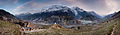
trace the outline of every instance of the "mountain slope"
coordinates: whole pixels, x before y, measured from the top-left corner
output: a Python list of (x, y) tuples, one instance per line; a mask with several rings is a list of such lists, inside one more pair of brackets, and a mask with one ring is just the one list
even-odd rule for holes
[(19, 25), (8, 22), (2, 21), (0, 19), (0, 35), (21, 35), (22, 32), (20, 30), (20, 26)]
[(0, 9), (0, 35), (21, 35), (22, 32), (20, 30), (20, 25), (14, 23), (17, 22), (20, 20), (18, 19), (13, 15), (8, 12), (7, 12), (4, 10)]
[(13, 22), (19, 21), (20, 20), (13, 15), (9, 13), (4, 10), (0, 9), (0, 20), (3, 20)]
[[(93, 21), (94, 20), (98, 20), (100, 18), (94, 15), (92, 15), (96, 13), (91, 14), (91, 13), (88, 12), (83, 10), (83, 9), (78, 8), (80, 7), (73, 7), (71, 8), (67, 6), (61, 5), (53, 5), (47, 8), (42, 9), (38, 12), (33, 14), (24, 14), (16, 15), (17, 17), (22, 19), (27, 20), (32, 20), (39, 19), (37, 20), (44, 19), (50, 17), (54, 15), (55, 16), (71, 16), (79, 20), (89, 20)], [(26, 17), (26, 15), (27, 15), (27, 16)], [(21, 18), (21, 17), (22, 17), (23, 18)]]
[(23, 28), (21, 27), (27, 27), (32, 28), (31, 24), (32, 25), (30, 22), (26, 22), (17, 18), (13, 15), (8, 12), (7, 12), (4, 10), (0, 9), (0, 35), (20, 35), (25, 33), (21, 32), (24, 30), (20, 30)]
[(102, 17), (94, 12), (95, 11), (90, 11), (89, 13), (95, 16), (96, 17), (98, 18), (96, 19), (102, 19)]
[(104, 17), (102, 18), (105, 20), (112, 18), (117, 12), (115, 12), (115, 13), (107, 15)]

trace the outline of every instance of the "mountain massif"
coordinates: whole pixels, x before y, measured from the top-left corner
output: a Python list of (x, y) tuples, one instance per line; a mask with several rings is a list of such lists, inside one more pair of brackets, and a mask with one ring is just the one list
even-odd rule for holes
[(46, 8), (41, 9), (37, 12), (33, 13), (27, 13), (16, 15), (15, 16), (4, 10), (0, 9), (0, 35), (119, 35), (120, 31), (120, 20), (119, 15), (120, 17), (120, 12), (117, 12), (106, 16), (102, 18), (102, 17), (97, 14), (93, 11), (86, 11), (78, 7), (72, 7), (61, 5), (54, 5), (50, 6)]
[(99, 15), (98, 15), (94, 12), (89, 12), (82, 9), (78, 7), (71, 7), (71, 8), (67, 6), (61, 5), (51, 5), (53, 6), (49, 6), (48, 8), (41, 9), (39, 12), (31, 14), (32, 13), (28, 13), (17, 15), (16, 16), (21, 19), (28, 20), (38, 20), (45, 19), (52, 16), (71, 16), (78, 20), (91, 20), (89, 21), (97, 20), (101, 19)]

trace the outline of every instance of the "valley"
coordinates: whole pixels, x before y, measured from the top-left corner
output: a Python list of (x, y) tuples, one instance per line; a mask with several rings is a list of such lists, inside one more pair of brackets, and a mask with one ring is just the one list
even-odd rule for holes
[(44, 9), (41, 9), (40, 12), (34, 13), (35, 14), (29, 13), (25, 13), (17, 15), (13, 15), (8, 12), (5, 12), (7, 11), (1, 9), (0, 12), (0, 35), (119, 35), (120, 31), (119, 33), (120, 29), (120, 11), (106, 16), (104, 17), (102, 17), (97, 14), (93, 11), (86, 11), (78, 7), (72, 7), (61, 5), (53, 5), (49, 7)]

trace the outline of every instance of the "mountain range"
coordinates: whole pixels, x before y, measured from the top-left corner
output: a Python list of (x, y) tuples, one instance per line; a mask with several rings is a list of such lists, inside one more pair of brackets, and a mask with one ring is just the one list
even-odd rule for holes
[[(46, 8), (41, 9), (39, 12), (33, 13), (24, 13), (19, 15), (15, 15), (15, 16), (4, 10), (0, 9), (0, 35), (7, 35), (5, 34), (10, 35), (37, 35), (35, 34), (40, 35), (47, 35), (45, 34), (50, 35), (71, 35), (69, 34), (76, 35), (82, 35), (80, 34), (85, 35), (112, 35), (110, 34), (117, 35), (115, 34), (119, 35), (120, 31), (120, 19), (119, 21), (120, 17), (119, 19), (120, 13), (120, 11), (106, 16), (102, 18), (102, 17), (97, 14), (93, 11), (86, 11), (78, 7), (72, 7), (61, 5), (53, 5), (51, 6), (50, 6)], [(104, 22), (99, 22), (101, 23), (100, 24), (96, 24), (91, 21), (100, 21), (100, 20)], [(87, 24), (81, 24), (85, 22), (85, 23), (89, 23)], [(85, 33), (80, 33), (83, 32)], [(103, 20), (104, 18), (104, 21)], [(30, 22), (27, 22), (28, 21)]]
[(35, 21), (36, 20), (43, 20), (52, 16), (71, 16), (78, 20), (90, 20), (88, 21), (100, 20), (101, 18), (101, 16), (92, 11), (93, 12), (86, 11), (78, 7), (71, 7), (63, 5), (52, 5), (46, 8), (40, 9), (40, 11), (36, 13), (25, 13), (17, 15), (16, 16), (21, 19), (26, 20), (34, 21), (33, 20)]

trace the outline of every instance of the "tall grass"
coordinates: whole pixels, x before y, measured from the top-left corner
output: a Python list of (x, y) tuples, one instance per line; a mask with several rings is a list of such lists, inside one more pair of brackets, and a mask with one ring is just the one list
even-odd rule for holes
[(120, 35), (120, 20), (119, 18), (116, 28), (115, 26), (115, 30), (114, 35)]

